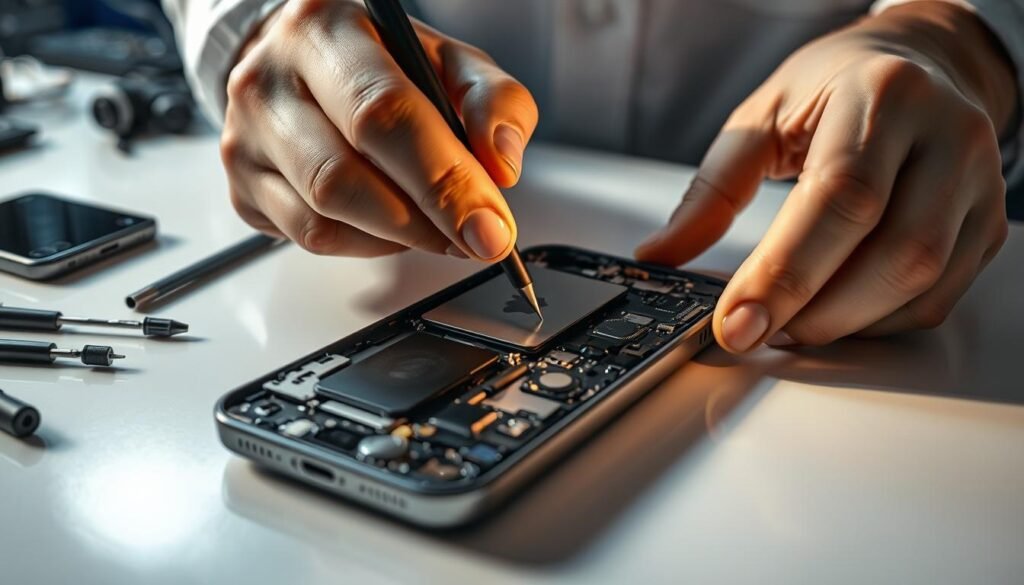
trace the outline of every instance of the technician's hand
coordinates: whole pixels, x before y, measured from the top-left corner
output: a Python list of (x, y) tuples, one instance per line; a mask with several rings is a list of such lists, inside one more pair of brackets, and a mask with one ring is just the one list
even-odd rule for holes
[(1009, 124), (1016, 98), (1013, 75), (993, 38), (972, 13), (947, 3), (917, 2), (884, 13), (811, 43), (794, 54), (734, 112), (711, 147), (687, 193), (668, 224), (635, 251), (641, 260), (677, 265), (693, 258), (721, 237), (765, 178), (800, 177), (762, 241), (738, 270), (724, 292), (713, 320), (718, 343), (731, 352), (744, 352), (760, 345), (823, 344), (851, 334), (877, 335), (940, 324), (963, 293), (1003, 244), (1008, 232), (997, 130)]
[(221, 148), (235, 208), (246, 222), (267, 233), (286, 236), (313, 253), (352, 256), (376, 256), (413, 248), (485, 260), (499, 260), (510, 252), (516, 239), (516, 224), (498, 188), (511, 186), (518, 181), (524, 148), (536, 125), (537, 109), (529, 92), (480, 51), (418, 24), (418, 34), (465, 123), (474, 154), (463, 146), (425, 96), (407, 79), (382, 45), (361, 1), (291, 0), (263, 23), (231, 72), (227, 86), (228, 99)]

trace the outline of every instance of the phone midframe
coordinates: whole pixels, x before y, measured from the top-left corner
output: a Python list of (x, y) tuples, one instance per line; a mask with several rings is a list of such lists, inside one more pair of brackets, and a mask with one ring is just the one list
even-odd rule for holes
[[(571, 401), (552, 423), (543, 423), (518, 446), (503, 453), (501, 461), (473, 476), (450, 482), (425, 481), (417, 475), (366, 462), (340, 450), (323, 446), (310, 439), (285, 436), (278, 426), (260, 425), (237, 416), (239, 407), (268, 396), (262, 385), (327, 354), (356, 356), (400, 330), (422, 324), (418, 317), (432, 308), (500, 273), (499, 267), (491, 267), (366, 328), (272, 372), (223, 396), (215, 412), (221, 440), (229, 449), (257, 463), (362, 504), (422, 525), (447, 526), (465, 522), (505, 497), (654, 386), (661, 379), (711, 342), (709, 322), (724, 281), (701, 275), (646, 265), (589, 251), (562, 246), (544, 246), (525, 251), (526, 261), (592, 278), (604, 279), (630, 287), (626, 297), (595, 312), (585, 321), (573, 327), (530, 354), (523, 354), (533, 369), (553, 351), (579, 348), (573, 340), (586, 339), (598, 325), (640, 308), (639, 299), (654, 306), (662, 297), (700, 302), (672, 333), (652, 339), (653, 327), (642, 338), (660, 341), (654, 350), (624, 367), (619, 375), (582, 400)], [(500, 352), (510, 352), (510, 348), (472, 336), (430, 326), (426, 330)], [(440, 405), (462, 401), (480, 385), (473, 381), (464, 388), (438, 400)], [(650, 283), (672, 283), (673, 293), (658, 293)], [(593, 268), (618, 266), (615, 276), (608, 270), (597, 276)], [(623, 344), (605, 354), (625, 349)], [(514, 415), (501, 413), (502, 421)], [(637, 283), (648, 283), (641, 291)]]

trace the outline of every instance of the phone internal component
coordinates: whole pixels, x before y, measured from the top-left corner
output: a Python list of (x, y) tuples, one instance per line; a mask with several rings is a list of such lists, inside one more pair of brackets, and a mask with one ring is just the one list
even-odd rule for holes
[(388, 461), (398, 459), (406, 455), (409, 447), (409, 442), (405, 438), (392, 435), (375, 435), (366, 437), (359, 441), (357, 448), (357, 457), (364, 460), (368, 459), (382, 461)]
[(518, 386), (512, 386), (483, 402), (488, 406), (516, 417), (522, 413), (534, 416), (540, 420), (546, 420), (560, 408), (560, 404), (548, 399), (524, 392)]
[(318, 392), (340, 402), (383, 416), (392, 417), (406, 413), (426, 401), (446, 392), (497, 361), (497, 353), (422, 332), (415, 332), (341, 371), (320, 380), (316, 387)]
[(468, 437), (477, 435), (498, 418), (498, 413), (480, 407), (463, 403), (457, 403), (448, 406), (430, 418), (429, 423), (434, 426), (461, 436)]
[(544, 312), (544, 321), (538, 321), (531, 307), (508, 284), (504, 276), (497, 276), (441, 305), (425, 313), (422, 319), (440, 326), (475, 336), (479, 336), (530, 351), (537, 350), (551, 339), (613, 301), (620, 298), (629, 290), (625, 287), (550, 269), (537, 268), (532, 271), (536, 291), (541, 291), (539, 300)]
[(265, 383), (263, 388), (279, 395), (301, 402), (314, 398), (317, 381), (326, 376), (348, 365), (351, 361), (346, 356), (327, 354), (318, 359), (303, 365), (299, 368), (285, 373), (277, 379)]
[(324, 412), (332, 414), (361, 424), (379, 431), (388, 429), (396, 422), (393, 418), (374, 414), (367, 411), (334, 401), (329, 400), (320, 404), (319, 408)]
[(509, 437), (518, 438), (531, 429), (532, 425), (528, 422), (522, 419), (516, 418), (509, 419), (502, 423), (497, 428), (498, 432)]
[(285, 424), (280, 427), (280, 431), (284, 434), (293, 437), (303, 437), (319, 429), (317, 425), (309, 419), (301, 418)]

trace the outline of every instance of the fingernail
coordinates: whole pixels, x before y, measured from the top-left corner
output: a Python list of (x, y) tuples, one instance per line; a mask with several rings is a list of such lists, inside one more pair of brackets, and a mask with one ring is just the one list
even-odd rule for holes
[(451, 244), (446, 250), (446, 254), (450, 256), (462, 259), (468, 259), (468, 255), (464, 252), (457, 246), (455, 244)]
[(797, 345), (797, 342), (787, 333), (784, 330), (780, 330), (771, 336), (765, 343), (772, 347), (784, 347)]
[(737, 306), (723, 319), (722, 326), (723, 339), (728, 349), (738, 352), (744, 352), (750, 349), (766, 332), (769, 326), (770, 317), (768, 311), (763, 305), (752, 302), (746, 302)]
[(511, 126), (506, 124), (499, 124), (495, 130), (493, 139), (496, 149), (511, 169), (516, 177), (519, 177), (522, 164), (523, 155), (525, 148), (524, 140), (520, 132)]
[(494, 258), (504, 252), (511, 242), (512, 234), (506, 222), (493, 210), (486, 208), (481, 208), (470, 213), (464, 221), (461, 230), (462, 237), (475, 254), (482, 259), (487, 260)]

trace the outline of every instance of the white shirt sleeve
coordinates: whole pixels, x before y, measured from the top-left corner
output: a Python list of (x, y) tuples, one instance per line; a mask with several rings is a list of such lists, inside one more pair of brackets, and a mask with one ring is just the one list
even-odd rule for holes
[[(943, 0), (963, 7), (975, 13), (1001, 42), (1014, 65), (1018, 87), (1018, 101), (1016, 112), (1017, 127), (1002, 144), (1004, 174), (1008, 185), (1024, 185), (1024, 0)], [(894, 6), (919, 0), (877, 0), (871, 9), (872, 13), (877, 13)]]
[(226, 101), (225, 87), (227, 75), (234, 63), (241, 46), (248, 38), (255, 26), (285, 0), (162, 0), (165, 11), (176, 32), (180, 51), (184, 62), (186, 76), (203, 111), (213, 123), (222, 124)]

